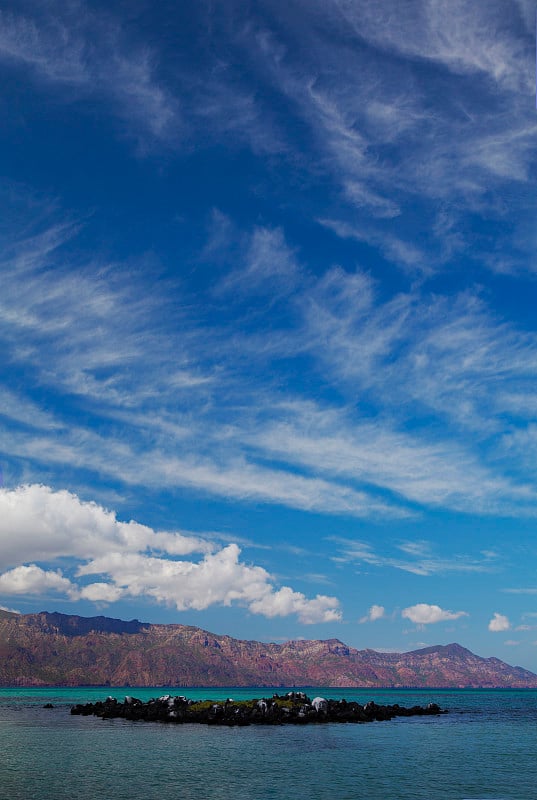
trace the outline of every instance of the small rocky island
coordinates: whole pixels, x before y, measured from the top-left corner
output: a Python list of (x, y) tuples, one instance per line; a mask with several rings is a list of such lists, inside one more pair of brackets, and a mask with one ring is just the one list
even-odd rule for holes
[(112, 697), (100, 702), (74, 705), (70, 714), (86, 716), (93, 715), (104, 719), (119, 718), (134, 721), (163, 722), (175, 724), (190, 723), (230, 726), (300, 724), (336, 722), (343, 723), (362, 723), (389, 720), (395, 717), (404, 717), (442, 714), (447, 712), (434, 703), (407, 708), (397, 705), (379, 705), (370, 700), (364, 705), (353, 701), (326, 699), (322, 697), (311, 699), (304, 692), (290, 692), (282, 696), (275, 694), (270, 698), (243, 700), (236, 701), (230, 698), (220, 702), (212, 700), (194, 701), (183, 696), (172, 696), (168, 694), (145, 702), (127, 695), (123, 703)]

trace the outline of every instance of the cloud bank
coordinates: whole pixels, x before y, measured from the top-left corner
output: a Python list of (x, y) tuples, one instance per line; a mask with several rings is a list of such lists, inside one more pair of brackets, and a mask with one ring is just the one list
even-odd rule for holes
[[(239, 546), (235, 542), (222, 547), (198, 537), (175, 532), (157, 531), (133, 521), (121, 523), (114, 513), (93, 502), (85, 502), (72, 493), (36, 484), (21, 486), (14, 490), (0, 489), (0, 566), (4, 570), (0, 575), (0, 594), (7, 596), (59, 594), (71, 600), (85, 599), (96, 603), (111, 603), (125, 597), (144, 598), (185, 611), (189, 609), (202, 610), (214, 605), (229, 606), (236, 603), (247, 608), (252, 613), (274, 618), (296, 614), (302, 623), (337, 622), (341, 617), (338, 598), (321, 595), (311, 598), (286, 586), (277, 588), (272, 577), (263, 567), (243, 563)], [(70, 562), (69, 568), (51, 568), (49, 563), (60, 560)], [(184, 560), (184, 555), (203, 553), (199, 560)]]

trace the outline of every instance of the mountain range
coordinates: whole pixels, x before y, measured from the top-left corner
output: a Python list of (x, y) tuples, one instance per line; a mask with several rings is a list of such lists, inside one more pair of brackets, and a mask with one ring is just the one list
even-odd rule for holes
[(235, 639), (229, 636), (214, 634), (196, 627), (178, 624), (154, 624), (114, 619), (102, 616), (88, 618), (47, 612), (25, 615), (0, 610), (0, 686), (65, 686), (88, 685), (126, 686), (238, 686), (289, 687), (296, 686), (377, 687), (537, 688), (537, 675), (520, 667), (509, 665), (496, 658), (481, 658), (459, 644), (439, 645), (404, 653), (380, 652), (369, 649), (357, 650), (336, 639), (320, 640), (294, 640), (279, 644)]

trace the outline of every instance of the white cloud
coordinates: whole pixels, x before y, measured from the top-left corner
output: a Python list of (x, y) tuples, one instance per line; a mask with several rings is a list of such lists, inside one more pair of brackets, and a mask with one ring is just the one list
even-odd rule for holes
[(424, 625), (459, 619), (461, 617), (468, 616), (468, 612), (462, 611), (454, 612), (442, 609), (439, 605), (420, 603), (403, 609), (401, 613), (402, 617), (408, 619), (412, 622), (419, 625)]
[(121, 588), (112, 584), (103, 582), (96, 582), (84, 586), (80, 589), (79, 594), (80, 599), (86, 599), (96, 603), (104, 603), (106, 604), (115, 602), (125, 595), (125, 591)]
[(193, 106), (191, 122), (203, 131), (204, 138), (208, 136), (220, 143), (224, 140), (231, 149), (248, 145), (255, 155), (272, 155), (287, 151), (286, 137), (269, 103), (264, 102), (258, 90), (260, 86), (254, 82), (242, 86), (240, 80), (244, 75), (231, 76), (229, 66), (220, 62), (215, 64), (209, 63), (204, 71), (189, 75), (188, 80), (192, 93), (189, 99)]
[(385, 616), (385, 608), (380, 605), (373, 604), (370, 608), (367, 615), (363, 616), (359, 621), (362, 625), (364, 623), (377, 621)]
[[(50, 431), (50, 420), (42, 414), (34, 416), (34, 424), (42, 428), (41, 437), (7, 430), (3, 446), (13, 457), (34, 460), (53, 468), (58, 464), (89, 468), (133, 485), (185, 486), (222, 496), (282, 503), (297, 508), (365, 515), (378, 512), (392, 516), (399, 511), (363, 491), (313, 476), (302, 475), (257, 464), (245, 457), (243, 444), (233, 436), (229, 418), (224, 424), (210, 416), (227, 391), (228, 399), (224, 412), (244, 423), (244, 396), (237, 400), (238, 410), (231, 410), (237, 388), (223, 385), (223, 378), (212, 381), (200, 365), (200, 359), (217, 357), (233, 371), (243, 345), (220, 335), (193, 328), (183, 319), (181, 336), (163, 336), (155, 318), (166, 314), (166, 298), (149, 294), (133, 279), (123, 283), (108, 270), (67, 269), (58, 248), (68, 245), (71, 230), (59, 235), (41, 235), (16, 242), (3, 265), (3, 290), (0, 299), (0, 337), (15, 359), (35, 371), (52, 390), (94, 404), (102, 421), (117, 420), (123, 423), (119, 439), (117, 426), (106, 436), (53, 421), (63, 432)], [(279, 237), (258, 232), (262, 242), (252, 237), (254, 273), (272, 268), (267, 249), (277, 258), (291, 259)], [(247, 400), (255, 416), (256, 386), (250, 386)], [(29, 402), (19, 405), (28, 420), (32, 418)], [(64, 334), (68, 328), (72, 332), (67, 341)], [(145, 379), (132, 381), (138, 373)], [(179, 323), (175, 310), (173, 325)], [(16, 409), (15, 397), (9, 405)]]
[[(11, 455), (55, 466), (69, 464), (75, 468), (88, 467), (129, 485), (141, 485), (155, 487), (187, 487), (194, 490), (242, 500), (281, 504), (292, 508), (329, 513), (347, 513), (353, 516), (366, 517), (375, 514), (393, 518), (408, 516), (408, 512), (371, 494), (335, 481), (259, 465), (236, 454), (242, 444), (230, 437), (224, 440), (229, 448), (222, 448), (222, 439), (214, 429), (213, 454), (193, 455), (189, 452), (182, 456), (164, 446), (160, 449), (140, 449), (134, 444), (84, 431), (70, 429), (63, 443), (41, 436), (5, 433), (3, 440)], [(211, 441), (210, 432), (205, 432), (206, 441), (196, 441), (191, 428), (189, 439), (203, 451)], [(175, 446), (181, 443), (174, 439)]]
[(354, 28), (357, 35), (367, 39), (387, 50), (396, 50), (403, 54), (435, 61), (456, 73), (468, 74), (482, 72), (496, 81), (498, 85), (517, 90), (531, 89), (531, 81), (527, 59), (528, 42), (517, 29), (517, 13), (510, 14), (510, 3), (491, 2), (484, 5), (475, 4), (470, 0), (454, 0), (447, 6), (436, 0), (425, 0), (402, 7), (394, 0), (380, 4), (369, 1), (357, 5), (349, 0), (334, 0), (333, 4)]
[(318, 622), (335, 622), (341, 620), (341, 613), (336, 598), (318, 594), (314, 599), (308, 600), (303, 593), (294, 591), (288, 587), (282, 587), (279, 591), (268, 593), (263, 597), (250, 603), (249, 608), (253, 613), (259, 613), (269, 617), (286, 616), (292, 613), (297, 613), (301, 622), (305, 624), (312, 624)]
[(11, 391), (5, 387), (0, 387), (0, 416), (33, 428), (48, 430), (57, 430), (63, 427), (61, 423), (55, 419), (54, 415), (46, 412), (35, 403)]
[[(40, 432), (17, 431), (0, 417), (5, 453), (25, 464), (39, 464), (39, 473), (52, 483), (59, 467), (84, 468), (129, 485), (181, 487), (246, 501), (277, 503), (300, 509), (360, 516), (409, 516), (409, 503), (483, 513), (535, 513), (537, 496), (521, 469), (531, 431), (520, 429), (520, 441), (500, 435), (504, 433), (502, 392), (530, 397), (532, 376), (537, 375), (537, 340), (495, 319), (479, 299), (468, 294), (454, 299), (425, 297), (418, 288), (381, 301), (371, 275), (331, 268), (319, 279), (301, 272), (301, 293), (293, 299), (283, 329), (272, 319), (260, 335), (218, 328), (218, 322), (196, 324), (176, 310), (167, 321), (167, 298), (145, 290), (135, 277), (123, 282), (112, 268), (71, 268), (65, 252), (77, 228), (56, 226), (47, 231), (6, 242), (0, 303), (0, 341), (14, 363), (34, 374), (35, 382), (61, 397), (69, 395), (74, 413), (91, 405), (96, 415), (85, 430), (36, 408), (36, 404), (12, 391), (5, 396), (7, 415)], [(255, 277), (251, 290), (271, 282), (271, 269), (284, 282), (299, 269), (280, 229), (259, 228), (243, 236), (242, 255)], [(350, 403), (323, 407), (287, 391), (285, 361), (309, 354), (315, 368)], [(352, 398), (363, 397), (379, 410), (374, 419), (364, 417)], [(435, 434), (407, 423), (424, 415), (436, 418)], [(170, 322), (172, 333), (164, 337), (161, 330)], [(391, 389), (398, 385), (397, 403)]]
[[(345, 185), (345, 192), (348, 198), (358, 207), (367, 207), (372, 215), (381, 218), (392, 218), (397, 216), (401, 213), (401, 209), (390, 198), (380, 196), (370, 189), (363, 183), (357, 180), (352, 180)], [(334, 229), (337, 234), (347, 238), (347, 231), (343, 230), (338, 230), (337, 223), (331, 223), (320, 220), (321, 224), (326, 224), (328, 228), (334, 226)], [(350, 237), (354, 238), (353, 233)]]
[(50, 487), (39, 485), (26, 485), (14, 489), (0, 488), (0, 567), (4, 568), (29, 561), (46, 561), (64, 557), (87, 559), (100, 555), (103, 551), (115, 550), (122, 553), (152, 551), (163, 551), (171, 555), (183, 555), (194, 552), (202, 552), (212, 549), (212, 544), (194, 536), (186, 536), (180, 533), (156, 532), (148, 527), (132, 521), (127, 523), (117, 520), (114, 513), (93, 502), (84, 502), (74, 494), (65, 490), (54, 491)]
[(235, 544), (231, 544), (214, 553), (209, 553), (199, 562), (169, 560), (136, 554), (123, 555), (118, 553), (111, 553), (93, 560), (79, 568), (78, 575), (107, 575), (124, 596), (149, 596), (162, 603), (175, 605), (181, 611), (189, 609), (203, 610), (214, 604), (228, 606), (235, 602), (246, 606), (251, 612), (270, 617), (297, 614), (301, 622), (306, 623), (335, 621), (341, 618), (337, 598), (318, 595), (311, 600), (287, 587), (275, 589), (270, 575), (264, 568), (239, 562), (240, 548)]
[[(429, 442), (393, 429), (386, 423), (382, 424), (363, 421), (353, 423), (334, 412), (330, 421), (320, 410), (317, 416), (311, 408), (310, 417), (318, 416), (319, 428), (313, 429), (310, 423), (288, 414), (286, 420), (272, 423), (249, 434), (246, 439), (263, 451), (275, 454), (289, 462), (321, 471), (333, 478), (368, 482), (370, 488), (386, 489), (411, 502), (462, 509), (479, 508), (486, 514), (485, 497), (489, 497), (495, 486), (500, 496), (505, 494), (505, 504), (508, 495), (517, 493), (516, 486), (486, 470), (472, 454), (453, 442)], [(488, 506), (491, 514), (498, 509)]]
[[(154, 530), (133, 521), (126, 523), (117, 520), (115, 514), (92, 502), (81, 501), (75, 494), (32, 484), (14, 490), (0, 489), (0, 558), (3, 568), (18, 564), (0, 575), (0, 592), (6, 595), (32, 594), (39, 595), (52, 591), (62, 593), (71, 600), (84, 599), (99, 603), (110, 603), (125, 597), (146, 597), (181, 610), (193, 609), (202, 610), (214, 605), (228, 606), (237, 603), (256, 613), (270, 617), (296, 614), (304, 624), (338, 621), (341, 617), (337, 598), (320, 595), (310, 599), (286, 586), (276, 588), (272, 577), (263, 567), (242, 563), (238, 544), (232, 543), (219, 549), (215, 544), (192, 535)], [(77, 567), (75, 577), (101, 576), (102, 580), (87, 584), (67, 579), (60, 570), (45, 569), (30, 561), (52, 562), (61, 558), (72, 560)], [(200, 561), (178, 559), (190, 553), (205, 553)]]
[(339, 546), (341, 555), (334, 557), (339, 561), (345, 561), (363, 563), (377, 567), (389, 567), (418, 575), (429, 575), (448, 572), (486, 572), (495, 570), (494, 556), (486, 556), (479, 560), (464, 554), (447, 557), (436, 556), (428, 542), (406, 542), (396, 546), (397, 551), (401, 551), (412, 558), (404, 558), (379, 554), (369, 543), (357, 540), (352, 540), (341, 537), (329, 537)]
[(488, 627), (489, 631), (494, 632), (502, 632), (510, 629), (511, 624), (507, 616), (501, 614), (495, 611), (493, 617), (489, 622)]
[(47, 15), (40, 16), (37, 9), (34, 17), (5, 13), (1, 14), (0, 60), (26, 67), (41, 81), (75, 99), (82, 94), (104, 98), (113, 114), (121, 118), (136, 134), (142, 144), (147, 138), (166, 139), (178, 131), (178, 111), (176, 102), (170, 93), (155, 77), (155, 53), (146, 46), (128, 46), (122, 34), (122, 27), (112, 14), (99, 15), (75, 2), (47, 3)]
[(308, 348), (318, 357), (327, 375), (341, 386), (355, 391), (357, 386), (385, 402), (390, 387), (397, 382), (399, 402), (402, 395), (411, 408), (426, 408), (440, 417), (446, 418), (454, 428), (465, 429), (477, 428), (486, 432), (505, 430), (500, 418), (504, 411), (501, 395), (510, 390), (530, 397), (528, 378), (537, 376), (537, 339), (534, 334), (521, 331), (497, 318), (477, 295), (467, 292), (451, 298), (439, 296), (428, 298), (418, 289), (391, 297), (385, 302), (378, 302), (376, 285), (368, 276), (335, 268), (328, 271), (302, 302)]
[(373, 246), (377, 246), (387, 260), (394, 262), (411, 273), (430, 273), (435, 260), (433, 256), (422, 251), (413, 243), (402, 240), (382, 230), (377, 230), (369, 224), (365, 224), (361, 227), (355, 224), (350, 224), (343, 221), (327, 219), (318, 219), (319, 223), (332, 231), (342, 238), (362, 241)]
[(273, 229), (257, 227), (249, 237), (244, 249), (243, 257), (244, 265), (229, 272), (217, 287), (217, 292), (248, 294), (263, 294), (269, 296), (273, 300), (280, 294), (284, 294), (292, 290), (296, 285), (300, 276), (300, 270), (294, 253), (286, 242), (282, 229)]
[(0, 575), (0, 594), (9, 595), (46, 594), (50, 591), (61, 593), (74, 600), (77, 595), (76, 587), (66, 578), (62, 574), (60, 570), (45, 570), (34, 564), (26, 566), (19, 566)]
[[(476, 5), (469, 0), (460, 0), (445, 7), (433, 0), (408, 3), (341, 0), (309, 0), (300, 4), (304, 13), (286, 19), (286, 36), (278, 25), (278, 36), (265, 29), (252, 36), (252, 24), (245, 27), (244, 46), (258, 79), (283, 94), (302, 124), (307, 126), (316, 156), (315, 172), (327, 172), (342, 189), (342, 220), (371, 236), (371, 217), (378, 218), (373, 244), (398, 266), (440, 269), (452, 260), (453, 253), (472, 251), (462, 227), (457, 234), (437, 228), (434, 221), (443, 204), (488, 218), (502, 216), (502, 189), (512, 181), (531, 182), (537, 127), (527, 100), (534, 88), (534, 35), (526, 29), (527, 5), (520, 15), (511, 0)], [(420, 242), (425, 237), (429, 247), (428, 259), (417, 251), (414, 208), (426, 198), (433, 202), (423, 204), (419, 232)], [(531, 246), (511, 260), (508, 270), (535, 269)], [(486, 242), (487, 255), (480, 262), (498, 270), (498, 257)], [(520, 217), (526, 220), (532, 213), (525, 200)], [(428, 71), (426, 61), (434, 61), (436, 68)], [(318, 19), (325, 19), (326, 35)], [(397, 150), (398, 158), (386, 155)]]

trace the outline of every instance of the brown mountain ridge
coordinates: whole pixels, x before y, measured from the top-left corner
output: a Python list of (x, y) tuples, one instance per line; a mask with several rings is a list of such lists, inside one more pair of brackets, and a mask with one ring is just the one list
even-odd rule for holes
[(404, 653), (382, 653), (369, 649), (357, 650), (336, 639), (320, 640), (294, 640), (279, 644), (235, 639), (229, 636), (214, 634), (196, 627), (177, 624), (154, 624), (120, 620), (101, 616), (90, 618), (46, 612), (24, 615), (0, 611), (0, 686), (72, 686), (81, 685), (134, 686), (242, 686), (285, 687), (300, 686), (415, 688), (427, 687), (488, 688), (537, 688), (537, 675), (520, 667), (509, 665), (496, 658), (481, 658), (458, 644), (431, 647)]

